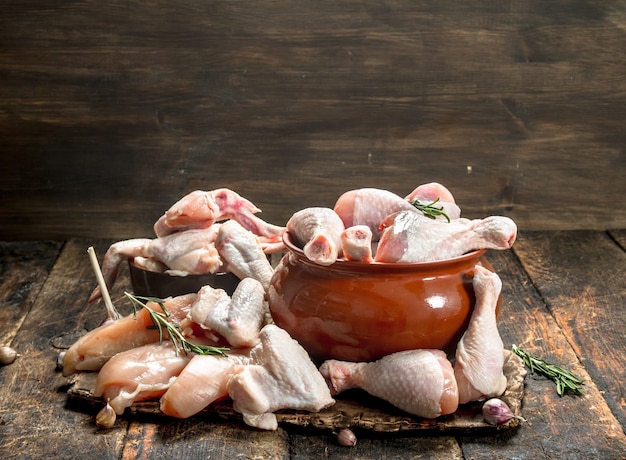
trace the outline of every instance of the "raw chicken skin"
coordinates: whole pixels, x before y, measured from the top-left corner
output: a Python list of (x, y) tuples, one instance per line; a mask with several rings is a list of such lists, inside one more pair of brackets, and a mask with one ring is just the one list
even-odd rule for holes
[(249, 360), (249, 350), (230, 350), (227, 357), (212, 355), (195, 355), (160, 399), (160, 409), (164, 414), (179, 418), (188, 418), (198, 413), (215, 401), (228, 397), (227, 384), (233, 373), (236, 365), (246, 364)]
[(417, 211), (408, 201), (397, 195), (389, 191), (375, 188), (363, 188), (346, 192), (339, 197), (335, 204), (334, 208), (335, 212), (339, 215), (346, 229), (356, 225), (365, 225), (369, 227), (373, 235), (372, 240), (378, 241), (380, 234), (379, 226), (382, 221), (391, 214), (404, 210), (416, 212)]
[(222, 224), (215, 241), (217, 249), (225, 262), (227, 270), (233, 273), (241, 279), (248, 277), (254, 278), (260, 282), (265, 290), (267, 290), (274, 271), (256, 236), (251, 231), (247, 230), (236, 221), (231, 220)]
[(293, 238), (295, 243), (300, 246), (308, 259), (320, 265), (327, 266), (335, 262), (339, 256), (341, 251), (341, 234), (344, 230), (344, 225), (340, 217), (331, 208), (317, 207), (311, 207), (299, 211), (293, 214), (287, 223), (287, 230)]
[(189, 316), (192, 321), (222, 336), (232, 346), (238, 348), (255, 346), (259, 341), (259, 334), (265, 319), (266, 308), (265, 299), (265, 291), (260, 282), (252, 278), (244, 278), (238, 285), (231, 298), (224, 290), (205, 286), (200, 289), (198, 296), (191, 308)]
[(507, 380), (503, 373), (504, 357), (504, 347), (497, 327), (496, 316), (497, 301), (501, 291), (502, 283), (498, 275), (477, 264), (473, 280), (473, 287), (476, 297), (476, 303), (467, 329), (457, 345), (456, 358), (454, 370), (459, 390), (460, 403), (466, 403), (474, 400), (499, 396), (506, 390)]
[(134, 402), (156, 398), (164, 394), (178, 375), (192, 358), (193, 354), (178, 353), (171, 342), (165, 342), (146, 345), (119, 353), (109, 360), (102, 368), (98, 374), (95, 388), (93, 393), (94, 397), (101, 397), (107, 401), (118, 415), (122, 414), (126, 408), (131, 406)]
[(266, 222), (254, 215), (261, 211), (255, 205), (232, 190), (225, 188), (221, 188), (210, 191), (204, 191), (198, 190), (191, 192), (172, 205), (154, 225), (154, 231), (157, 236), (164, 236), (174, 232), (196, 228), (208, 228), (216, 222), (222, 220), (233, 219), (237, 221), (247, 229), (258, 235), (275, 242), (279, 242), (284, 229)]
[(305, 410), (316, 412), (335, 403), (324, 379), (305, 350), (282, 329), (274, 325), (266, 325), (260, 333), (261, 343), (251, 350), (252, 364), (237, 366), (235, 372), (228, 385), (229, 396), (233, 399), (233, 408), (243, 415), (244, 423), (262, 429), (273, 430), (277, 429), (277, 420), (274, 412), (281, 409)]
[[(117, 320), (109, 322), (92, 330), (75, 342), (66, 352), (63, 361), (63, 376), (69, 376), (78, 371), (97, 371), (110, 359), (118, 353), (143, 345), (159, 341), (159, 331), (153, 328), (153, 324), (148, 312), (145, 308), (138, 310), (136, 315), (132, 314)], [(169, 321), (173, 323), (180, 323), (188, 314), (193, 303), (197, 299), (197, 294), (188, 294), (171, 298), (165, 300), (164, 305), (171, 314)], [(160, 305), (150, 301), (147, 306), (155, 311), (161, 311)]]
[(343, 255), (346, 260), (368, 263), (373, 262), (372, 249), (372, 233), (369, 227), (365, 225), (357, 225), (345, 229), (341, 234), (341, 244)]
[(461, 218), (453, 220), (449, 223), (445, 221), (431, 219), (417, 213), (409, 211), (403, 211), (390, 216), (382, 222), (381, 227), (384, 228), (375, 257), (376, 262), (399, 262), (410, 263), (440, 260), (459, 256), (472, 250), (483, 249), (509, 249), (514, 243), (517, 233), (517, 227), (512, 219), (502, 216), (491, 216), (484, 219), (469, 220)]
[(352, 388), (360, 388), (372, 395), (382, 399), (407, 412), (425, 418), (434, 418), (455, 412), (459, 404), (457, 385), (451, 363), (447, 359), (445, 353), (439, 350), (411, 350), (398, 352), (385, 356), (377, 361), (356, 363), (334, 360), (327, 360), (320, 366), (320, 372), (328, 381), (333, 395)]

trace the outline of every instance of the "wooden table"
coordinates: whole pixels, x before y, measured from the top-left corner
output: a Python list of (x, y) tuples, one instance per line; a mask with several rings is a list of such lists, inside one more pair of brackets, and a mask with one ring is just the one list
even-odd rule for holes
[[(516, 344), (585, 378), (583, 396), (557, 396), (553, 382), (531, 373), (526, 377), (522, 416), (527, 420), (517, 429), (489, 435), (469, 435), (357, 432), (358, 444), (352, 448), (338, 446), (332, 433), (281, 425), (275, 433), (251, 429), (240, 423), (204, 415), (186, 420), (156, 419), (130, 414), (119, 419), (113, 429), (102, 431), (95, 426), (93, 409), (67, 406), (67, 392), (71, 383), (55, 369), (58, 352), (101, 321), (105, 312), (101, 304), (88, 305), (86, 300), (95, 282), (85, 249), (92, 244), (101, 255), (112, 241), (89, 241), (83, 240), (11, 242), (0, 243), (0, 343), (12, 345), (21, 355), (13, 364), (0, 368), (0, 458), (100, 458), (104, 459), (225, 458), (348, 458), (371, 459), (394, 458), (495, 458), (626, 459), (626, 309), (626, 230), (521, 232), (512, 251), (488, 253), (488, 258), (503, 280), (503, 309), (498, 323), (506, 347)], [(121, 305), (122, 291), (129, 286), (128, 275), (124, 273), (111, 295)]]

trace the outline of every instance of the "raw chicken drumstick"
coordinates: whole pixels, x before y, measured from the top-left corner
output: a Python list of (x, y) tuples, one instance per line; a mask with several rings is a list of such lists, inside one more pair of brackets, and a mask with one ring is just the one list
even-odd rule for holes
[[(423, 184), (414, 189), (405, 199), (410, 202), (416, 200), (417, 200), (422, 204), (427, 204), (435, 202), (437, 207), (441, 207), (443, 211), (451, 220), (459, 218), (461, 213), (460, 208), (456, 205), (455, 200), (451, 192), (444, 186), (435, 182)], [(446, 218), (441, 216), (437, 219)]]
[(287, 332), (277, 326), (269, 324), (263, 328), (260, 335), (261, 343), (251, 350), (252, 364), (237, 366), (228, 386), (229, 395), (233, 401), (233, 408), (243, 415), (244, 423), (262, 429), (273, 430), (277, 429), (277, 419), (274, 412), (281, 409), (306, 410), (316, 412), (335, 403), (324, 379), (302, 346), (292, 339)]
[(404, 211), (388, 216), (380, 226), (384, 228), (375, 257), (376, 262), (399, 262), (410, 263), (440, 260), (459, 256), (472, 250), (483, 249), (509, 249), (515, 241), (517, 232), (516, 224), (510, 218), (502, 216), (492, 216), (482, 219), (471, 220), (462, 218), (453, 220), (449, 223), (445, 221), (430, 219), (418, 213), (410, 211)]
[(475, 306), (467, 329), (457, 345), (456, 358), (454, 370), (459, 390), (460, 403), (466, 403), (474, 400), (499, 396), (506, 390), (507, 380), (503, 373), (504, 357), (504, 347), (497, 327), (496, 316), (496, 307), (502, 284), (498, 275), (477, 264), (473, 280), (473, 287), (476, 297)]
[(422, 202), (431, 202), (439, 200), (439, 203), (455, 203), (454, 195), (444, 186), (436, 182), (429, 183), (420, 185), (413, 190), (410, 194), (404, 198), (409, 201), (418, 200)]
[(457, 386), (452, 367), (444, 352), (439, 350), (411, 350), (393, 353), (373, 362), (350, 362), (335, 360), (327, 360), (320, 366), (320, 372), (328, 381), (333, 395), (351, 388), (360, 388), (372, 395), (387, 401), (396, 407), (414, 415), (426, 418), (434, 418), (455, 412), (459, 403)]
[(160, 237), (176, 232), (194, 228), (207, 228), (218, 221), (230, 219), (236, 220), (246, 228), (256, 234), (274, 242), (280, 241), (284, 229), (266, 222), (254, 215), (261, 211), (255, 205), (232, 190), (224, 188), (208, 191), (197, 190), (188, 194), (172, 205), (154, 225), (155, 234)]
[(363, 188), (346, 192), (339, 197), (335, 204), (334, 209), (344, 223), (345, 229), (357, 225), (365, 225), (369, 227), (372, 233), (372, 241), (378, 241), (380, 234), (379, 226), (383, 219), (389, 215), (403, 210), (416, 212), (416, 208), (410, 204), (407, 200), (389, 191), (375, 188)]
[(287, 230), (294, 239), (294, 243), (300, 246), (308, 259), (320, 265), (330, 265), (336, 261), (340, 254), (341, 250), (341, 234), (345, 228), (340, 217), (331, 208), (317, 207), (311, 207), (299, 211), (293, 214), (287, 223)]
[(344, 230), (341, 234), (341, 244), (343, 255), (346, 260), (368, 263), (373, 262), (372, 250), (372, 231), (365, 225), (355, 225)]

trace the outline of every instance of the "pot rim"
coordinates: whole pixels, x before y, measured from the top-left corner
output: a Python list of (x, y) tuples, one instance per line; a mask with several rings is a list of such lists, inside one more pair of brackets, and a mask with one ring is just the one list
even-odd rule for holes
[(325, 269), (350, 270), (354, 270), (366, 272), (374, 272), (390, 270), (408, 271), (435, 271), (445, 269), (451, 266), (462, 266), (466, 264), (480, 260), (482, 256), (486, 253), (487, 249), (480, 249), (471, 251), (457, 257), (438, 260), (436, 261), (407, 263), (405, 262), (377, 262), (375, 261), (367, 263), (342, 259), (337, 259), (332, 265), (324, 266), (316, 263), (308, 259), (301, 248), (294, 243), (289, 232), (285, 230), (282, 236), (283, 242), (288, 250), (304, 263), (311, 266)]

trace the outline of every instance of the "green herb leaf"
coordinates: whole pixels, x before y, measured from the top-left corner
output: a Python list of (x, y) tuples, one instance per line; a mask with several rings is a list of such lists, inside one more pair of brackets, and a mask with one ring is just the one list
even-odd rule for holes
[[(164, 339), (164, 330), (166, 331), (178, 354), (181, 349), (185, 354), (192, 353), (207, 355), (212, 354), (226, 357), (225, 351), (229, 348), (194, 344), (188, 341), (183, 335), (178, 324), (171, 323), (168, 319), (171, 315), (164, 304), (164, 300), (153, 297), (136, 296), (125, 291), (125, 295), (131, 300), (135, 319), (139, 308), (145, 308), (148, 312), (153, 324), (150, 329), (159, 329), (159, 338), (160, 344)], [(160, 312), (151, 309), (147, 306), (147, 302), (153, 302), (158, 304), (162, 311)]]
[(556, 385), (557, 395), (562, 396), (568, 391), (578, 395), (582, 394), (580, 386), (584, 384), (584, 381), (569, 371), (553, 364), (548, 363), (544, 360), (514, 345), (512, 345), (512, 351), (521, 358), (525, 366), (529, 368), (531, 372), (536, 372), (554, 381)]
[(439, 197), (436, 200), (432, 202), (427, 204), (423, 204), (418, 200), (410, 201), (410, 204), (420, 211), (426, 216), (432, 219), (435, 219), (439, 216), (444, 216), (449, 223), (451, 218), (443, 211), (443, 206), (439, 207), (435, 206), (438, 201), (439, 203)]

